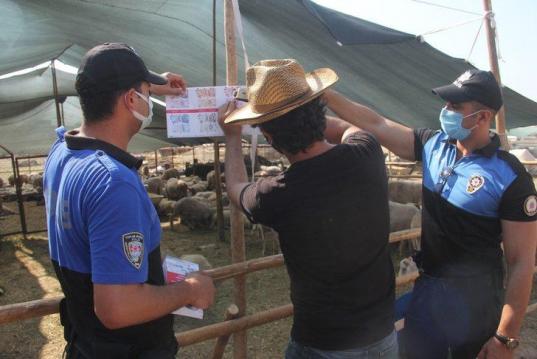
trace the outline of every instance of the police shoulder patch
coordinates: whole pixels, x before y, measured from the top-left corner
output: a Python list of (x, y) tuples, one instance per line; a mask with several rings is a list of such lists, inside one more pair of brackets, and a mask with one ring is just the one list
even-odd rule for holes
[(526, 199), (524, 203), (524, 212), (525, 212), (527, 216), (531, 217), (537, 214), (537, 196), (535, 195), (531, 195), (526, 198)]
[(130, 232), (122, 235), (122, 240), (124, 253), (129, 262), (138, 270), (141, 266), (143, 261), (144, 253), (144, 237), (142, 233), (138, 232)]
[(485, 180), (482, 175), (477, 174), (473, 174), (469, 179), (467, 185), (466, 192), (472, 194), (479, 190), (484, 185), (485, 181)]

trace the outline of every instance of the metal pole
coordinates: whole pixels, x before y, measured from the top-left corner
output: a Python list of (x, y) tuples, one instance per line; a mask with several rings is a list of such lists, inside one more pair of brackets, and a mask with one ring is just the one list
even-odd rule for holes
[(53, 84), (53, 89), (55, 104), (57, 121), (57, 125), (58, 127), (62, 126), (62, 121), (60, 113), (60, 109), (58, 97), (58, 89), (57, 85), (56, 72), (54, 61), (56, 60), (54, 59), (52, 60), (51, 61), (51, 68)]
[(12, 164), (14, 167), (15, 185), (18, 204), (20, 216), (21, 225), (24, 239), (26, 239), (27, 232), (28, 232), (26, 223), (24, 203), (22, 195), (22, 182), (20, 178), (18, 159), (15, 158), (14, 154), (12, 154)]
[(27, 229), (25, 217), (25, 213), (23, 200), (22, 196), (19, 176), (18, 169), (18, 163), (13, 152), (12, 152), (4, 146), (0, 144), (0, 146), (5, 152), (9, 154), (11, 161), (12, 165), (12, 169), (15, 183), (16, 193), (18, 203), (21, 226), (23, 236), (26, 240)]
[(220, 148), (218, 140), (214, 140), (214, 161), (215, 181), (216, 203), (217, 225), (217, 235), (219, 241), (224, 242), (225, 240), (224, 216), (223, 213), (222, 192), (222, 187), (220, 166)]
[[(490, 67), (501, 89), (501, 80), (497, 54), (497, 50), (495, 38), (496, 36), (495, 23), (492, 11), (491, 0), (483, 0), (484, 7), (486, 14), (486, 19), (485, 24), (487, 36), (487, 41)], [(503, 150), (509, 150), (509, 145), (506, 133), (505, 124), (505, 104), (498, 112), (496, 116), (496, 130), (500, 138)]]
[[(224, 218), (223, 212), (222, 195), (222, 189), (220, 165), (220, 148), (218, 140), (215, 140), (213, 149), (214, 155), (215, 186), (216, 196), (217, 231), (218, 240), (224, 243), (225, 239)], [(213, 86), (216, 86), (216, 71), (217, 73), (216, 64), (216, 0), (213, 0), (213, 70)]]
[(212, 45), (213, 57), (212, 61), (213, 63), (213, 86), (216, 86), (217, 80), (217, 71), (216, 50), (216, 0), (213, 0), (213, 41)]
[[(226, 58), (226, 81), (227, 85), (238, 85), (238, 71), (236, 53), (235, 54), (236, 47), (235, 28), (233, 6), (231, 0), (224, 0), (224, 20), (225, 36)], [(244, 226), (242, 214), (236, 206), (231, 205), (230, 217), (231, 223), (232, 262), (241, 262), (245, 260)], [(239, 276), (234, 279), (234, 302), (239, 308), (239, 317), (244, 316), (246, 311), (246, 276)], [(247, 335), (246, 331), (241, 331), (234, 334), (234, 341), (233, 350), (235, 359), (245, 359), (247, 356)]]

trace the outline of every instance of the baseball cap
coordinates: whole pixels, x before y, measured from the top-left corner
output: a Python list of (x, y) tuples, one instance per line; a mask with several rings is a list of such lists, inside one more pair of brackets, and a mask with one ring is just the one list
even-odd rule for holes
[(435, 88), (431, 91), (446, 101), (453, 103), (458, 103), (471, 101), (475, 101), (497, 111), (502, 107), (503, 103), (501, 90), (492, 72), (473, 69), (465, 72), (456, 79), (452, 84)]
[(96, 46), (88, 51), (83, 58), (77, 74), (76, 87), (78, 93), (85, 92), (104, 92), (125, 89), (139, 82), (144, 81), (154, 84), (161, 85), (167, 83), (167, 79), (160, 75), (148, 70), (140, 56), (135, 51), (132, 47), (122, 43), (105, 43)]

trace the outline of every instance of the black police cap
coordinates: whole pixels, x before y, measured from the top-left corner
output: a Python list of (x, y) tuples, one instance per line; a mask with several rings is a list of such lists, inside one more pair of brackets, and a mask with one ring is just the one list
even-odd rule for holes
[(503, 103), (501, 90), (493, 74), (489, 71), (484, 71), (472, 69), (467, 71), (458, 77), (452, 84), (432, 89), (433, 93), (438, 95), (447, 102), (455, 103), (459, 103), (471, 101), (475, 101), (497, 111), (502, 107)]
[(77, 74), (77, 83), (76, 88), (79, 93), (88, 92), (105, 92), (126, 89), (133, 85), (142, 81), (146, 81), (152, 84), (162, 85), (167, 83), (167, 79), (160, 75), (148, 70), (143, 61), (133, 48), (123, 43), (104, 43), (93, 48), (88, 51), (83, 58)]

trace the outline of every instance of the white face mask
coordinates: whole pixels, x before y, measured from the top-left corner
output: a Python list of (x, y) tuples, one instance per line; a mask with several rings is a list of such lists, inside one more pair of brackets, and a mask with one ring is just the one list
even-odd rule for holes
[(148, 105), (148, 115), (144, 116), (138, 112), (134, 110), (131, 110), (131, 111), (135, 118), (141, 122), (141, 126), (139, 130), (140, 131), (149, 126), (149, 125), (152, 121), (153, 111), (153, 104), (151, 100), (147, 97), (141, 93), (137, 91), (135, 91), (136, 94), (145, 101)]

